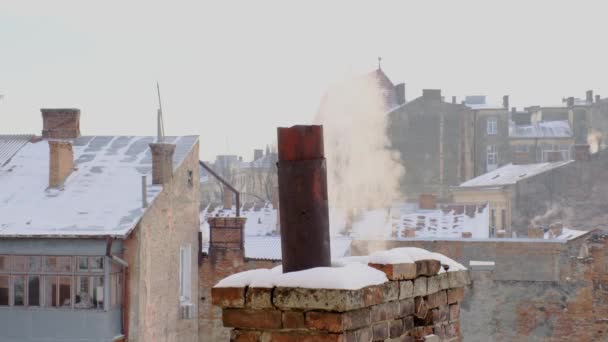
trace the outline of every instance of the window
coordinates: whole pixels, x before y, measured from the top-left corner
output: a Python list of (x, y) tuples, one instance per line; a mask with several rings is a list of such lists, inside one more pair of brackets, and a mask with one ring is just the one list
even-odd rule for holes
[(187, 181), (188, 187), (191, 188), (193, 187), (193, 172), (192, 170), (188, 170), (188, 174)]
[(498, 164), (497, 154), (496, 147), (495, 145), (488, 145), (487, 148), (487, 171), (491, 171), (497, 168)]
[(9, 300), (10, 296), (9, 295), (9, 276), (7, 275), (0, 275), (0, 306), (8, 306), (9, 304)]
[[(80, 256), (76, 257), (64, 256), (43, 256), (1, 255), (0, 260), (0, 306), (14, 306), (83, 309), (103, 309), (105, 293), (104, 256)], [(121, 301), (122, 267), (111, 267), (111, 278), (114, 282), (110, 295), (113, 300), (114, 305), (120, 305)]]
[(541, 162), (545, 162), (556, 161), (555, 159), (554, 153), (559, 153), (559, 160), (570, 160), (570, 145), (544, 145), (541, 149)]
[(28, 294), (27, 296), (28, 300), (28, 306), (40, 306), (40, 276), (36, 275), (31, 275), (29, 276), (28, 277), (28, 286), (27, 290)]
[(487, 134), (490, 135), (496, 135), (497, 133), (497, 119), (495, 118), (488, 118), (487, 121)]
[(529, 146), (527, 145), (515, 145), (515, 152), (529, 153)]
[(190, 244), (180, 247), (179, 263), (180, 261), (179, 274), (179, 296), (180, 302), (189, 302), (191, 298), (191, 246)]

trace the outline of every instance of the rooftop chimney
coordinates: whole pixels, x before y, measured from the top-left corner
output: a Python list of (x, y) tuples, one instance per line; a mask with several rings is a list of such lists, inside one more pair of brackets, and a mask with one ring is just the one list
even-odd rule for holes
[(254, 155), (253, 159), (254, 161), (260, 159), (263, 155), (264, 151), (261, 149), (254, 149)]
[(566, 101), (568, 107), (573, 107), (574, 105), (574, 97), (568, 97)]
[(503, 98), (503, 108), (507, 109), (508, 111), (509, 107), (509, 95), (504, 95)]
[(440, 89), (423, 89), (423, 98), (427, 100), (434, 101), (441, 101), (442, 98)]
[(49, 139), (74, 139), (80, 137), (80, 129), (79, 125), (80, 113), (80, 109), (68, 108), (47, 109), (43, 108), (41, 111), (43, 119), (43, 124), (42, 137)]
[(152, 155), (152, 184), (164, 184), (170, 181), (173, 175), (173, 156), (176, 146), (175, 144), (167, 143), (149, 143)]
[(405, 93), (405, 83), (400, 83), (395, 86), (396, 96), (397, 103), (398, 105), (402, 105), (405, 104), (406, 100)]
[(590, 145), (588, 144), (576, 144), (574, 147), (574, 156), (576, 161), (589, 161), (591, 156), (590, 155)]
[(586, 102), (589, 103), (593, 103), (593, 90), (590, 90), (586, 91)]
[(429, 210), (433, 210), (437, 208), (436, 198), (435, 195), (431, 194), (420, 194), (419, 197), (419, 209)]
[(452, 96), (452, 104), (456, 104), (457, 102), (457, 97), (456, 96)]
[(279, 207), (280, 212), (283, 272), (299, 271), (316, 267), (329, 267), (331, 263), (326, 165), (324, 154), (323, 127), (319, 125), (295, 126), (289, 128), (278, 128), (278, 161)]
[(528, 238), (532, 238), (543, 239), (544, 237), (544, 231), (542, 227), (529, 226), (528, 229)]
[(595, 95), (595, 102), (598, 102), (599, 103), (601, 99), (600, 95)]
[(61, 187), (64, 183), (67, 177), (70, 175), (74, 168), (74, 156), (71, 142), (63, 141), (50, 140), (49, 143), (50, 152), (49, 167), (49, 187), (54, 188)]

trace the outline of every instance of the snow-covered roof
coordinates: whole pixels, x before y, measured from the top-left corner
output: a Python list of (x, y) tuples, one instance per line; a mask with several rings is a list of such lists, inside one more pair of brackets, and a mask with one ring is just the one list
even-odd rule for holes
[(405, 229), (416, 229), (416, 237), (458, 238), (462, 238), (462, 233), (471, 233), (471, 238), (489, 238), (489, 206), (486, 202), (479, 204), (441, 204), (437, 210), (420, 210), (402, 215), (401, 220), (394, 231), (397, 237), (405, 237)]
[(465, 99), (465, 105), (470, 108), (474, 110), (487, 109), (504, 109), (504, 107), (499, 105), (492, 104), (486, 103), (486, 96), (484, 95), (476, 95), (472, 96), (466, 96)]
[[(155, 137), (111, 136), (83, 136), (72, 141), (76, 169), (69, 175), (61, 189), (49, 188), (49, 146), (47, 140), (25, 143), (6, 165), (0, 167), (0, 236), (29, 237), (73, 237), (104, 236), (125, 237), (135, 226), (143, 215), (146, 209), (142, 208), (141, 189), (141, 177), (147, 174), (148, 190), (148, 203), (152, 203), (163, 187), (151, 184), (151, 155), (148, 143), (154, 142)], [(166, 142), (176, 144), (173, 162), (174, 169), (179, 166), (198, 140), (197, 136), (165, 137)]]
[(553, 232), (551, 230), (547, 230), (544, 234), (544, 238), (547, 239), (565, 240), (569, 240), (574, 239), (583, 235), (587, 233), (589, 233), (589, 231), (584, 231), (571, 229), (564, 227), (561, 234), (557, 236), (554, 236)]
[(2, 135), (0, 138), (0, 166), (2, 166), (8, 162), (13, 156), (16, 152), (20, 150), (23, 146), (29, 142), (33, 135)]
[(516, 184), (519, 181), (548, 171), (570, 163), (573, 161), (559, 161), (561, 162), (547, 163), (525, 164), (508, 164), (497, 169), (469, 180), (463, 183), (459, 187), (453, 188), (456, 190), (472, 187), (493, 187)]
[(511, 124), (509, 128), (509, 136), (513, 138), (567, 138), (572, 137), (572, 132), (568, 121), (564, 120), (560, 120), (556, 121), (550, 121), (540, 122), (529, 125), (519, 125)]

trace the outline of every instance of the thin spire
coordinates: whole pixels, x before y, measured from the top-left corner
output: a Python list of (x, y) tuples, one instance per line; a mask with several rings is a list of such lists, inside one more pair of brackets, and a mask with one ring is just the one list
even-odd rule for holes
[(378, 56), (378, 69), (381, 70), (383, 69), (381, 69), (381, 65), (382, 57), (380, 56)]
[(157, 85), (158, 103), (159, 107), (157, 111), (157, 142), (164, 142), (164, 125), (162, 113), (162, 104), (161, 100), (160, 89), (158, 81), (157, 80)]

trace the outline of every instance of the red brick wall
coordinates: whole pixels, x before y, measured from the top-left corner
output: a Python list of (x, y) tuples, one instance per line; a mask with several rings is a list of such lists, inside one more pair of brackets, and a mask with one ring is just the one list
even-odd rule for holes
[(230, 329), (224, 328), (222, 324), (221, 308), (212, 305), (211, 300), (211, 288), (220, 280), (232, 274), (248, 270), (262, 268), (271, 268), (281, 263), (280, 262), (267, 260), (244, 260), (243, 249), (226, 249), (217, 248), (210, 250), (209, 254), (204, 256), (199, 271), (199, 294), (200, 298), (199, 307), (199, 331), (200, 341), (228, 341), (230, 338)]
[(80, 109), (40, 109), (43, 117), (43, 126), (42, 135), (44, 138), (59, 139), (73, 139), (80, 136), (80, 129), (79, 125), (80, 113)]
[(49, 161), (49, 187), (57, 187), (63, 185), (65, 179), (72, 173), (74, 166), (74, 158), (72, 144), (68, 142), (58, 141), (49, 141), (50, 156)]

